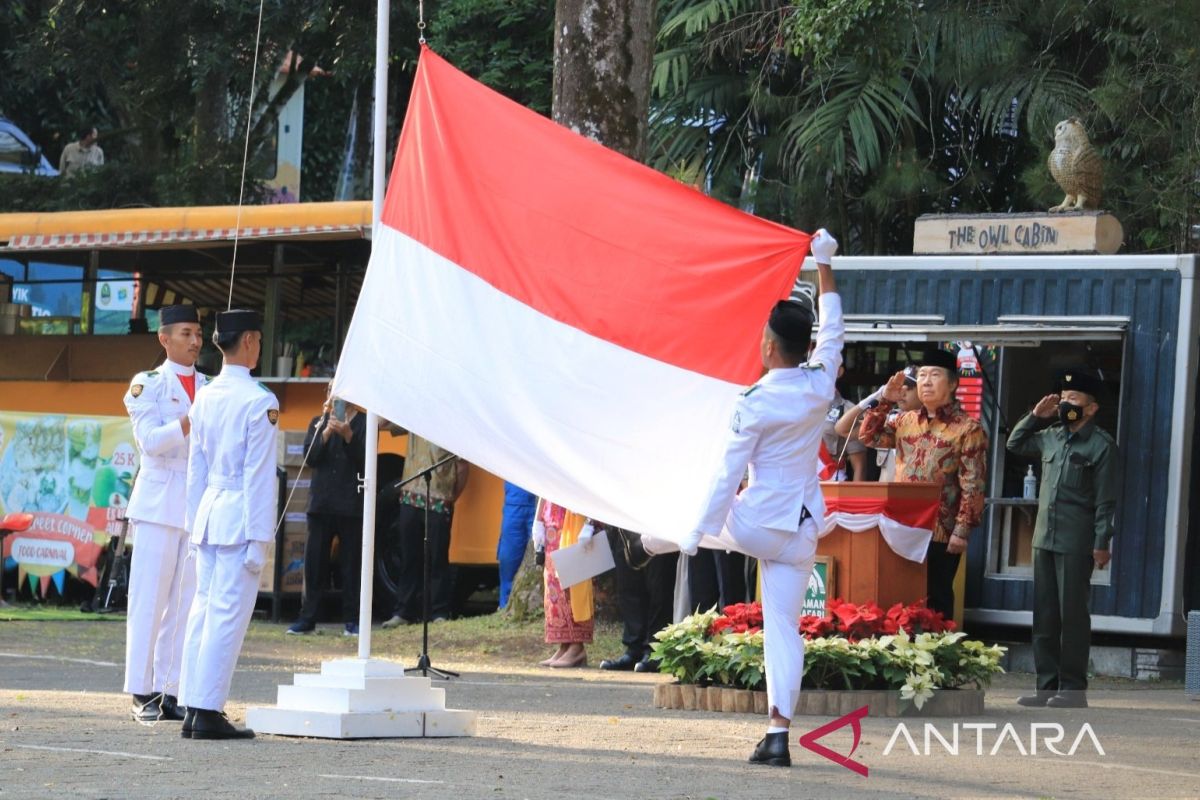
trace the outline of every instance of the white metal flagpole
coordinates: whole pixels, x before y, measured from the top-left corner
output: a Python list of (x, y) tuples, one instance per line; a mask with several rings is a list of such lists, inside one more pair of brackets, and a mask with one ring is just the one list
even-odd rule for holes
[[(427, 677), (408, 678), (401, 663), (370, 657), (374, 564), (379, 416), (367, 409), (365, 450), (361, 578), (358, 649), (357, 658), (323, 661), (320, 675), (297, 675), (293, 686), (280, 685), (276, 707), (251, 707), (246, 712), (247, 723), (253, 730), (280, 735), (340, 739), (475, 735), (477, 715), (474, 711), (445, 708), (444, 690), (432, 687)], [(390, 0), (377, 0), (376, 75), (374, 95), (373, 161), (373, 244), (378, 242), (385, 189), (387, 67), (390, 12)], [(418, 28), (424, 30), (423, 0), (419, 0), (421, 12)]]
[[(365, 660), (370, 658), (375, 544), (375, 520), (377, 489), (378, 441), (379, 417), (372, 411), (367, 409), (365, 466), (362, 490), (364, 492), (358, 657)], [(373, 122), (373, 177), (372, 186), (373, 228), (372, 241), (377, 242), (385, 192), (387, 95), (390, 7), (390, 0), (377, 0), (376, 67), (374, 89)]]

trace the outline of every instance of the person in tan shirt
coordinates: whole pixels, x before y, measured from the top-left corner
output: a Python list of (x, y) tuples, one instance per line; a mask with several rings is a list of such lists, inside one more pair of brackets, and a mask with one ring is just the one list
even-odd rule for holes
[(64, 178), (81, 171), (104, 164), (104, 156), (103, 151), (97, 143), (98, 139), (98, 130), (94, 127), (88, 127), (80, 132), (79, 139), (66, 145), (60, 157), (59, 172)]
[[(396, 524), (401, 554), (400, 582), (393, 616), (382, 624), (386, 629), (423, 620), (423, 603), (424, 581), (423, 558), (426, 535), (426, 487), (424, 479), (403, 483), (449, 457), (452, 453), (409, 431), (408, 449), (399, 492), (400, 508)], [(428, 506), (428, 539), (430, 550), (430, 621), (449, 620), (453, 596), (453, 576), (449, 563), (450, 532), (454, 505), (466, 486), (468, 475), (468, 464), (460, 459), (455, 459), (435, 469), (429, 479)]]

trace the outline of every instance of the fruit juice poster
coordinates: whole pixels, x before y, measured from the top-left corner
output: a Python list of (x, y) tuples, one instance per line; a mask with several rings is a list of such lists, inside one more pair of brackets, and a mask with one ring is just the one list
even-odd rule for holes
[(4, 537), (1, 569), (17, 571), (20, 585), (28, 584), (33, 594), (45, 597), (51, 585), (61, 594), (68, 575), (95, 586), (98, 581), (97, 560), (112, 535), (120, 531), (139, 458), (128, 418), (119, 417), (18, 413), (0, 411), (0, 513), (27, 512), (35, 517), (30, 529)]

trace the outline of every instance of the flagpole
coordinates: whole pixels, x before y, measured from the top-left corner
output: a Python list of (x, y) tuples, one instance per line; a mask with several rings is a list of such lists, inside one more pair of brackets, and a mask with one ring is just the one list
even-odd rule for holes
[[(364, 493), (358, 653), (359, 659), (370, 659), (374, 567), (375, 555), (375, 522), (377, 485), (379, 418), (373, 411), (367, 409), (366, 418), (365, 465), (362, 489)], [(377, 0), (377, 19), (373, 116), (372, 244), (377, 243), (385, 190), (386, 131), (390, 0)]]

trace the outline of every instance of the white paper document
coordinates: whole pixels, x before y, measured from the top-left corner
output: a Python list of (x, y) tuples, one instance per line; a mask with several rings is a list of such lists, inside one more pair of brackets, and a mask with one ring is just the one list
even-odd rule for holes
[(562, 587), (568, 588), (614, 568), (615, 564), (608, 542), (608, 531), (601, 530), (588, 540), (548, 554)]

